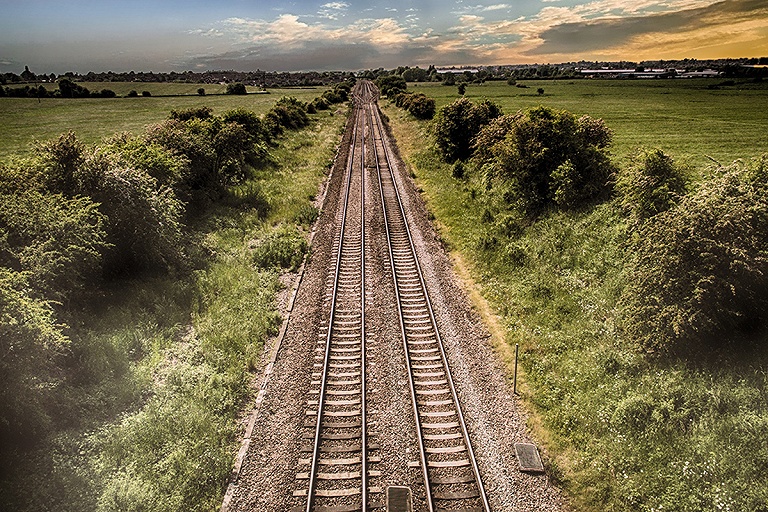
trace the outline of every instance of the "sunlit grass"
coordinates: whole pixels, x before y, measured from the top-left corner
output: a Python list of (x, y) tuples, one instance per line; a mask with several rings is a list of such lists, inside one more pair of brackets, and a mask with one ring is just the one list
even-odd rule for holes
[[(613, 80), (518, 81), (526, 89), (508, 85), (504, 82), (490, 82), (467, 85), (465, 97), (475, 100), (486, 97), (500, 104), (506, 114), (539, 105), (603, 119), (614, 132), (613, 153), (618, 161), (626, 161), (639, 146), (659, 147), (675, 158), (699, 167), (710, 163), (709, 156), (725, 165), (738, 158), (748, 158), (768, 151), (768, 139), (764, 135), (768, 120), (768, 82), (758, 84), (749, 82), (712, 89), (708, 87), (723, 83), (723, 79)], [(438, 109), (459, 97), (456, 87), (437, 84), (409, 84), (409, 88), (435, 98)], [(544, 95), (537, 94), (538, 88), (544, 88)]]
[[(281, 96), (292, 96), (304, 101), (310, 101), (321, 94), (325, 88), (279, 89), (269, 89), (270, 94), (228, 95), (209, 95), (202, 97), (195, 92), (197, 88), (204, 87), (207, 93), (222, 92), (222, 85), (193, 84), (114, 83), (81, 84), (93, 90), (111, 89), (120, 95), (125, 94), (130, 90), (150, 91), (153, 97), (68, 99), (54, 98), (37, 99), (19, 98), (0, 98), (0, 125), (3, 129), (3, 136), (0, 140), (0, 161), (10, 156), (28, 153), (33, 142), (48, 140), (73, 130), (79, 139), (86, 143), (97, 143), (106, 136), (125, 131), (138, 134), (144, 131), (147, 126), (163, 121), (173, 109), (180, 110), (199, 107), (204, 105), (212, 108), (215, 115), (220, 115), (229, 109), (242, 108), (262, 114), (269, 110)], [(163, 94), (184, 94), (184, 96), (160, 96)]]
[[(430, 139), (427, 127), (393, 106), (385, 108), (404, 156), (449, 247), (460, 253), (481, 292), (505, 324), (507, 344), (520, 343), (523, 380), (517, 388), (534, 414), (529, 425), (548, 452), (547, 471), (566, 488), (575, 510), (631, 512), (640, 511), (763, 510), (768, 504), (768, 487), (759, 484), (768, 464), (768, 449), (763, 440), (768, 423), (768, 353), (759, 347), (742, 353), (692, 354), (687, 358), (648, 358), (621, 336), (616, 326), (618, 297), (631, 276), (626, 274), (627, 248), (623, 214), (612, 201), (579, 213), (550, 213), (513, 236), (500, 236), (497, 227), (503, 219), (485, 213), (494, 210), (482, 182), (452, 178), (451, 170), (424, 141)], [(655, 144), (667, 151), (666, 139), (656, 134)]]

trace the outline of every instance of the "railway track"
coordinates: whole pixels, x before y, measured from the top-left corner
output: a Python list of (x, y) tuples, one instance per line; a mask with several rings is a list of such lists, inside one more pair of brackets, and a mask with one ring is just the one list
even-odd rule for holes
[[(381, 473), (375, 466), (382, 459), (368, 420), (371, 414), (366, 408), (366, 272), (373, 271), (366, 266), (366, 245), (374, 243), (388, 243), (389, 262), (395, 291), (392, 300), (396, 302), (413, 408), (427, 510), (490, 511), (489, 506), (423, 276), (393, 171), (392, 159), (377, 104), (377, 91), (370, 82), (362, 81), (354, 91), (355, 106), (352, 138), (346, 170), (343, 205), (340, 211), (334, 249), (336, 258), (327, 293), (328, 322), (323, 325), (316, 352), (310, 393), (307, 403), (304, 437), (307, 442), (297, 475), (299, 484), (294, 496), (305, 503), (294, 510), (329, 512), (348, 512), (381, 509), (384, 505)], [(366, 231), (366, 215), (383, 215), (387, 240), (369, 240)], [(366, 204), (366, 193), (379, 195), (383, 207), (374, 213)], [(366, 186), (378, 189), (367, 193)]]

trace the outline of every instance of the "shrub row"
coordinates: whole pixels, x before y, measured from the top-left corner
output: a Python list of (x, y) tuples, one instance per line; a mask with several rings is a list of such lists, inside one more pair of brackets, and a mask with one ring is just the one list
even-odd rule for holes
[(397, 106), (406, 110), (418, 119), (431, 119), (434, 117), (436, 106), (435, 100), (426, 96), (425, 94), (421, 93), (401, 92), (394, 96), (394, 101)]

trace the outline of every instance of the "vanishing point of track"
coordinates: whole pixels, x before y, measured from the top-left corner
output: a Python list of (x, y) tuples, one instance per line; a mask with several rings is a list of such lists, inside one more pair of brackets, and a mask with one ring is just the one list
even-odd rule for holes
[[(306, 503), (297, 510), (332, 512), (366, 511), (384, 507), (383, 491), (378, 481), (382, 472), (375, 467), (382, 457), (368, 421), (366, 406), (366, 272), (385, 272), (366, 267), (366, 245), (386, 242), (399, 317), (401, 340), (391, 340), (403, 344), (415, 422), (413, 427), (417, 439), (427, 507), (430, 512), (443, 510), (482, 511), (490, 510), (420, 265), (393, 171), (392, 159), (377, 104), (377, 91), (370, 82), (363, 81), (355, 88), (353, 131), (346, 171), (343, 199), (334, 246), (335, 267), (331, 272), (327, 302), (328, 320), (315, 352), (314, 372), (307, 404), (304, 438), (307, 442), (297, 478), (300, 483), (293, 495)], [(369, 179), (380, 194), (386, 235), (386, 240), (373, 240), (366, 232), (366, 183)]]

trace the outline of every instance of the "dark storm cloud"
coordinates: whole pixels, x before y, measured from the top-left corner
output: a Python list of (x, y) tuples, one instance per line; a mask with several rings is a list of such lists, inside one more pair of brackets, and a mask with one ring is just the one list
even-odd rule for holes
[(633, 37), (645, 34), (660, 33), (672, 33), (676, 31), (699, 29), (726, 23), (730, 24), (751, 19), (764, 19), (768, 14), (768, 3), (764, 0), (728, 0), (705, 7), (661, 14), (624, 18), (601, 19), (590, 21), (560, 24), (542, 32), (539, 36), (544, 42), (540, 45), (526, 52), (525, 55), (537, 55), (587, 52), (621, 45)]
[(357, 69), (365, 68), (378, 59), (379, 53), (373, 45), (363, 44), (331, 44), (321, 45), (317, 44), (307, 46), (298, 51), (294, 49), (289, 52), (282, 52), (277, 48), (266, 46), (254, 47), (213, 56), (199, 57), (189, 61), (189, 66), (193, 69), (234, 69), (248, 71), (259, 69), (269, 71), (273, 70), (288, 71)]

